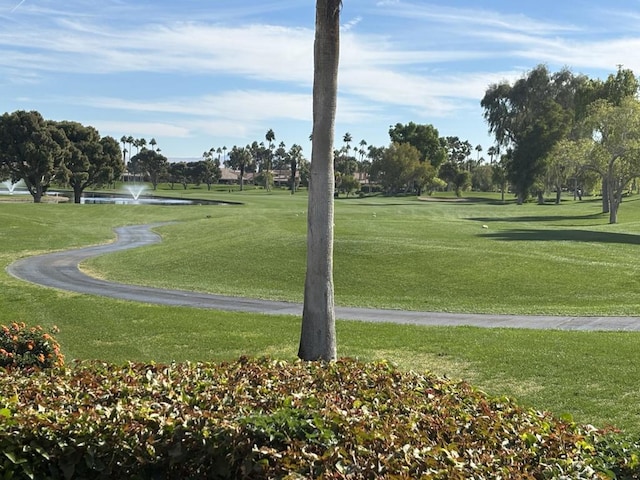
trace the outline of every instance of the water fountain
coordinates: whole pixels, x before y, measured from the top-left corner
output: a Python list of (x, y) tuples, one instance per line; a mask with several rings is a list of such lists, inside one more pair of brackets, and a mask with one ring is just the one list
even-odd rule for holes
[(223, 203), (213, 200), (197, 200), (163, 197), (148, 196), (142, 197), (142, 193), (147, 190), (146, 185), (125, 185), (124, 190), (129, 194), (122, 192), (118, 193), (94, 192), (90, 192), (81, 197), (81, 204), (109, 204), (130, 205), (134, 204), (149, 205), (216, 205)]
[(6, 180), (1, 182), (7, 189), (9, 195), (14, 195), (12, 194), (17, 193), (16, 190), (17, 187), (21, 186), (24, 182), (21, 180), (15, 183), (10, 180)]
[(130, 186), (125, 187), (130, 193), (134, 201), (138, 201), (141, 194), (145, 189), (146, 188), (142, 185), (134, 185)]

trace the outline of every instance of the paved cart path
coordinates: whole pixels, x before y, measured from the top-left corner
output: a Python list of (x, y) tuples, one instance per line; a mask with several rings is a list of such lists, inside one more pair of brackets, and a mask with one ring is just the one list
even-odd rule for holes
[[(88, 276), (79, 270), (79, 264), (89, 258), (127, 249), (140, 247), (162, 241), (160, 236), (152, 230), (160, 224), (121, 227), (116, 229), (117, 239), (113, 243), (23, 258), (7, 267), (8, 273), (16, 278), (44, 286), (86, 294), (90, 294), (146, 303), (265, 314), (302, 315), (302, 305), (294, 303), (235, 297), (178, 290), (156, 288), (116, 283)], [(488, 314), (463, 314), (372, 309), (364, 308), (336, 307), (336, 318), (372, 322), (387, 322), (434, 326), (464, 326), (574, 330), (615, 330), (640, 331), (640, 317), (591, 317), (498, 315)]]

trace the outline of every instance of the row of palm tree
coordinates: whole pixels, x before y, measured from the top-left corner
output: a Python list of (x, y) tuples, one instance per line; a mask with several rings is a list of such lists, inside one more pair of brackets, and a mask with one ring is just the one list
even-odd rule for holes
[[(373, 160), (379, 157), (383, 149), (370, 145), (364, 138), (352, 148), (353, 138), (350, 132), (346, 132), (342, 137), (343, 146), (334, 150), (334, 167), (337, 177), (336, 182), (347, 179), (358, 172), (360, 180), (368, 181), (370, 167)], [(265, 142), (255, 142), (247, 147), (255, 157), (257, 170), (262, 172), (266, 190), (270, 189), (270, 172), (273, 168), (280, 169), (287, 168), (283, 165), (289, 163), (289, 156), (286, 151), (284, 142), (280, 142), (276, 149), (276, 135), (270, 127), (265, 134)], [(122, 144), (123, 157), (126, 164), (143, 149), (149, 145), (152, 151), (161, 152), (154, 137), (148, 143), (145, 138), (136, 139), (132, 136), (122, 136), (120, 140)], [(202, 155), (217, 160), (218, 164), (232, 167), (227, 146), (212, 147)], [(500, 157), (499, 147), (493, 146), (486, 149), (492, 163)], [(476, 166), (481, 164), (480, 154), (484, 150), (480, 144), (473, 148), (477, 153), (477, 161), (473, 162)], [(470, 144), (468, 151), (472, 149)]]
[[(132, 136), (127, 136), (123, 135), (120, 140), (122, 145), (123, 159), (126, 165), (127, 161), (127, 154), (129, 154), (129, 161), (131, 160), (132, 154), (132, 149), (135, 148), (136, 150), (136, 155), (139, 153), (140, 149), (146, 148), (147, 144), (151, 146), (151, 150), (158, 152), (162, 151), (158, 148), (156, 148), (157, 142), (153, 137), (148, 143), (145, 138), (141, 138), (137, 139)], [(129, 146), (128, 150), (126, 147), (127, 143)]]

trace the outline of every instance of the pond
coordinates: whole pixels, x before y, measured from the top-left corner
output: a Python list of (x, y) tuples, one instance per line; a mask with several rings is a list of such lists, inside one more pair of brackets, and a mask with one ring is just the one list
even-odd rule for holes
[[(130, 205), (219, 205), (223, 205), (227, 203), (213, 200), (191, 199), (187, 199), (166, 197), (160, 197), (147, 195), (143, 196), (139, 195), (111, 193), (96, 193), (93, 192), (84, 194), (81, 198), (81, 204), (107, 204)], [(69, 198), (73, 202), (73, 195), (70, 193), (62, 193)]]

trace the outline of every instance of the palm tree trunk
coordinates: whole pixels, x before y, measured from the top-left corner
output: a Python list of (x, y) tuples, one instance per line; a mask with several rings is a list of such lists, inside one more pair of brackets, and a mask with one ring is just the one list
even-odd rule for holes
[(333, 149), (335, 130), (335, 118), (337, 98), (337, 80), (339, 57), (339, 23), (341, 0), (317, 0), (314, 53), (313, 117), (312, 152), (308, 205), (307, 248), (307, 266), (305, 282), (302, 327), (298, 356), (304, 360), (334, 360), (337, 355), (335, 327), (333, 273), (334, 170), (333, 163)]

